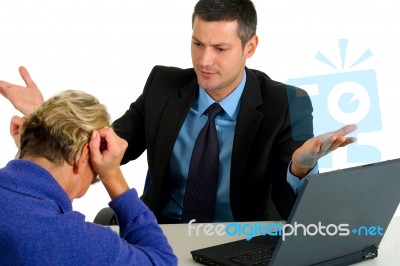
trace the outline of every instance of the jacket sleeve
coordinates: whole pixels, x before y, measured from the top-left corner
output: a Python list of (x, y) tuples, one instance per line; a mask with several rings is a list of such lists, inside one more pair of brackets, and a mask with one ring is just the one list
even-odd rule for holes
[(287, 219), (290, 213), (296, 199), (296, 195), (293, 190), (293, 189), (287, 181), (288, 165), (295, 150), (299, 148), (305, 141), (313, 137), (313, 119), (312, 114), (313, 110), (311, 101), (308, 95), (304, 90), (288, 85), (286, 85), (288, 108), (285, 117), (285, 121), (280, 131), (278, 144), (276, 146), (274, 159), (274, 176), (280, 178), (272, 178), (272, 185), (273, 187), (271, 196), (276, 206), (278, 211), (283, 218)]
[(157, 72), (157, 67), (154, 67), (151, 72), (148, 78), (142, 93), (136, 100), (137, 101), (132, 102), (128, 110), (119, 118), (113, 122), (113, 128), (118, 135), (120, 137), (124, 139), (128, 142), (128, 147), (120, 164), (125, 164), (132, 160), (136, 159), (145, 151), (147, 147), (146, 140), (145, 117), (145, 100), (147, 92), (151, 86), (156, 72)]

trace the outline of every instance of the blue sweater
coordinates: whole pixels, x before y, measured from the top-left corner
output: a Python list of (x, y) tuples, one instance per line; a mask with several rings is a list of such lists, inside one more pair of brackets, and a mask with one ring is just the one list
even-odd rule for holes
[(31, 162), (24, 160), (13, 160), (4, 168), (0, 170), (0, 265), (177, 265), (177, 260), (154, 216), (138, 197), (137, 192), (133, 189), (129, 190), (118, 198), (110, 202), (110, 207), (115, 211), (120, 227), (120, 237), (109, 228), (86, 222), (83, 214), (72, 210), (72, 205), (68, 196), (59, 184), (46, 170)]

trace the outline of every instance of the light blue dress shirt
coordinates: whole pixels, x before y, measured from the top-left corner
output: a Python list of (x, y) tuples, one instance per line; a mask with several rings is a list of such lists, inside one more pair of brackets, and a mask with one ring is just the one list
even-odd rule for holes
[[(202, 128), (207, 121), (207, 117), (204, 113), (207, 108), (215, 102), (206, 92), (201, 86), (198, 95), (195, 99), (184, 122), (174, 146), (170, 161), (170, 176), (169, 199), (161, 215), (171, 219), (180, 220), (182, 209), (186, 183), (192, 151), (197, 137)], [(234, 221), (230, 204), (230, 176), (232, 151), (234, 135), (240, 104), (241, 97), (246, 81), (246, 73), (245, 71), (243, 77), (237, 88), (229, 95), (219, 102), (224, 111), (219, 114), (215, 119), (215, 123), (218, 135), (220, 151), (219, 160), (219, 174), (216, 204), (215, 209), (214, 222), (225, 222)], [(288, 169), (287, 180), (292, 187), (296, 192), (303, 182), (291, 174)], [(316, 166), (308, 175), (314, 174), (318, 171)]]

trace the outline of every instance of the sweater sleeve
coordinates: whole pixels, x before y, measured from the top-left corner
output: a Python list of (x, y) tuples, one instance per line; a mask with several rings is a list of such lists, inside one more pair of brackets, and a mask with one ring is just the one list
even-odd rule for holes
[(115, 212), (120, 228), (120, 234), (121, 240), (119, 243), (119, 249), (115, 264), (117, 265), (130, 263), (134, 262), (138, 265), (177, 265), (177, 259), (162, 230), (159, 226), (155, 217), (145, 204), (139, 199), (136, 190), (131, 189), (119, 197), (108, 204)]

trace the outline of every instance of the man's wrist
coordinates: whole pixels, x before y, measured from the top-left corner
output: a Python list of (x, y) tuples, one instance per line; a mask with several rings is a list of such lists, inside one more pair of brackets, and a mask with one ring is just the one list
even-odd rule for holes
[[(301, 179), (307, 175), (313, 168), (314, 167), (309, 168), (305, 168), (297, 166), (293, 161), (292, 161), (290, 169), (291, 174), (292, 174), (300, 179)], [(315, 167), (315, 164), (314, 165)]]

